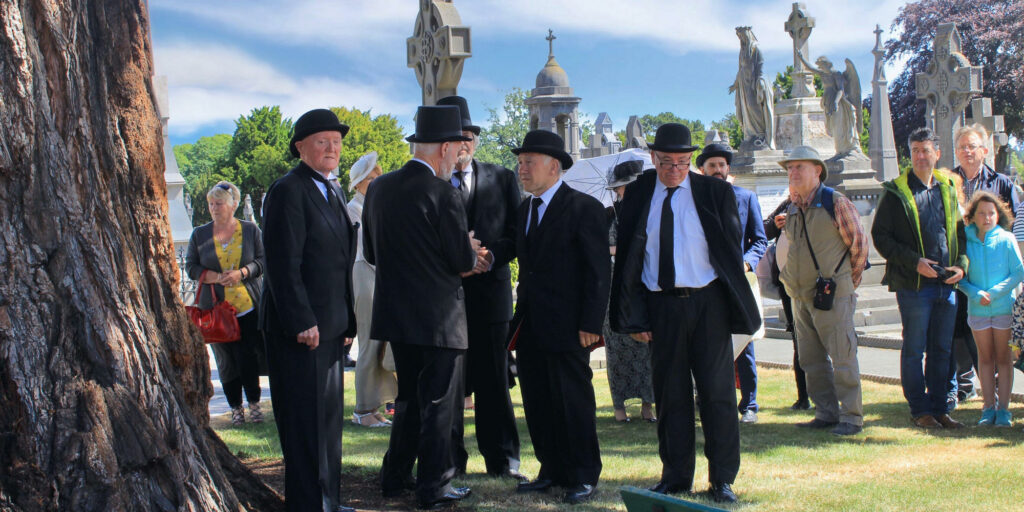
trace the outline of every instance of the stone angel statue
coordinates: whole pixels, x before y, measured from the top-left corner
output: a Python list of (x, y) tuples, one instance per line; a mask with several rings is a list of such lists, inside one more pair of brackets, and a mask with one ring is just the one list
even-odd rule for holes
[(743, 144), (753, 144), (753, 149), (774, 149), (774, 111), (773, 88), (770, 82), (763, 75), (763, 56), (757, 44), (757, 40), (749, 26), (736, 27), (736, 33), (740, 41), (739, 66), (734, 84), (730, 86), (729, 93), (735, 93), (736, 116), (741, 125), (743, 133)]
[(797, 55), (807, 68), (821, 78), (823, 87), (821, 103), (826, 115), (826, 131), (834, 140), (837, 155), (845, 155), (861, 151), (859, 138), (863, 121), (862, 101), (859, 77), (854, 65), (849, 59), (845, 59), (846, 67), (844, 73), (833, 69), (832, 63), (825, 55), (818, 58), (816, 67), (807, 62), (802, 53), (798, 51)]

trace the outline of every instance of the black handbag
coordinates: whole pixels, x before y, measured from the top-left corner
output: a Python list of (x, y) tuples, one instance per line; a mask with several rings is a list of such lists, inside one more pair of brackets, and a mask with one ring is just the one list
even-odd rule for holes
[[(818, 310), (827, 311), (832, 310), (835, 297), (836, 283), (832, 277), (826, 278), (821, 275), (820, 269), (811, 243), (809, 239), (808, 231), (804, 214), (802, 210), (800, 212), (803, 225), (804, 234), (818, 277), (815, 284), (815, 291), (813, 299), (813, 307)], [(840, 260), (833, 272), (833, 276), (840, 268), (850, 251), (847, 251)]]

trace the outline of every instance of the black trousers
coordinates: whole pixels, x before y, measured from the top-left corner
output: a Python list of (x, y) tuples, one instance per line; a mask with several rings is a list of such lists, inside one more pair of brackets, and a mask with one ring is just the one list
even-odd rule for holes
[(592, 371), (589, 365), (589, 352), (583, 350), (568, 352), (548, 352), (522, 348), (517, 351), (518, 373), (523, 399), (523, 407), (535, 454), (541, 465), (537, 478), (553, 480), (559, 486), (570, 487), (582, 484), (596, 485), (602, 469), (596, 426), (596, 406), (592, 380)]
[(222, 387), (229, 406), (233, 408), (242, 406), (242, 393), (244, 388), (246, 400), (250, 404), (259, 403), (261, 396), (261, 392), (259, 380), (259, 360), (258, 351), (264, 344), (262, 335), (258, 327), (258, 313), (254, 310), (238, 318), (241, 337), (238, 341), (229, 343), (215, 344), (214, 350), (221, 350), (224, 357), (229, 358), (238, 366), (241, 376), (227, 381), (221, 378)]
[(340, 505), (343, 408), (343, 358), (344, 338), (321, 339), (317, 348), (310, 351), (307, 345), (298, 343), (295, 337), (286, 337), (265, 333), (272, 404), (285, 464), (285, 489), (286, 507), (288, 511), (303, 512), (315, 510), (333, 511)]
[[(508, 354), (506, 340), (509, 322), (494, 323), (469, 320), (468, 324), (469, 344), (465, 360), (465, 378), (467, 389), (472, 389), (476, 396), (474, 411), (477, 443), (489, 474), (501, 474), (511, 469), (518, 470), (520, 446), (509, 389)], [(465, 446), (463, 428), (463, 415), (458, 413), (456, 429), (453, 437), (455, 465), (458, 472), (465, 472), (468, 456)]]
[(792, 300), (786, 293), (783, 287), (780, 286), (780, 299), (782, 303), (784, 314), (786, 318), (786, 330), (791, 333), (793, 341), (793, 347), (794, 351), (793, 362), (794, 373), (798, 396), (798, 401), (809, 401), (809, 396), (807, 392), (806, 375), (799, 363), (798, 346), (794, 324), (792, 309)]
[(465, 350), (411, 345), (392, 340), (391, 345), (395, 361), (398, 383), (398, 390), (389, 446), (381, 467), (381, 484), (384, 491), (399, 491), (412, 477), (413, 466), (417, 459), (416, 494), (419, 501), (433, 501), (445, 493), (455, 473), (452, 451), (452, 436), (457, 412), (462, 410), (463, 369)]
[(714, 483), (733, 483), (740, 465), (739, 432), (732, 355), (731, 336), (726, 313), (729, 307), (724, 287), (718, 280), (688, 297), (676, 297), (658, 293), (648, 294), (648, 307), (652, 330), (651, 352), (653, 384), (657, 409), (659, 452), (663, 465), (662, 482), (686, 488), (692, 486), (695, 466), (695, 412), (693, 396), (694, 382), (700, 397), (699, 406), (705, 441), (704, 451), (709, 463), (709, 480)]
[(978, 355), (977, 346), (973, 336), (973, 332), (967, 324), (967, 296), (957, 289), (956, 293), (957, 301), (957, 315), (953, 338), (953, 355), (950, 359), (950, 368), (949, 372), (950, 380), (956, 379), (958, 392), (965, 395), (973, 391), (973, 382), (971, 378), (974, 374), (973, 370), (978, 364)]

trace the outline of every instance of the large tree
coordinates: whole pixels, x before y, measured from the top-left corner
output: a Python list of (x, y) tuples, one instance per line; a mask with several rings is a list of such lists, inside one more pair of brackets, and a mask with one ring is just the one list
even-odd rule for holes
[(992, 98), (995, 111), (1005, 117), (1006, 131), (1019, 139), (1024, 137), (1024, 3), (1020, 0), (919, 0), (903, 6), (892, 25), (899, 36), (886, 42), (886, 60), (892, 61), (905, 57), (909, 57), (903, 72), (891, 82), (890, 99), (892, 109), (895, 139), (901, 155), (905, 155), (907, 150), (904, 143), (911, 130), (924, 125), (925, 102), (916, 98), (915, 74), (924, 70), (933, 53), (932, 45), (939, 23), (955, 23), (962, 37), (962, 51), (972, 64), (983, 66), (983, 95)]
[(237, 176), (233, 168), (226, 167), (228, 153), (233, 137), (228, 134), (219, 134), (211, 136), (205, 136), (192, 143), (181, 144), (173, 147), (174, 154), (181, 174), (186, 182), (186, 191), (192, 199), (193, 214), (192, 219), (194, 227), (211, 221), (204, 195), (220, 180), (235, 181)]
[(151, 93), (152, 67), (147, 8), (144, 0), (10, 0), (0, 3), (0, 106), (0, 264), (4, 269), (0, 276), (0, 510), (146, 511), (276, 509), (282, 501), (239, 463), (209, 427), (207, 407), (212, 391), (206, 348), (184, 312), (175, 285), (177, 271), (168, 222), (160, 127)]
[(339, 181), (344, 190), (348, 191), (350, 167), (362, 156), (371, 151), (378, 152), (378, 163), (384, 172), (399, 169), (410, 157), (409, 146), (403, 137), (402, 129), (396, 117), (389, 114), (372, 115), (370, 110), (363, 111), (353, 108), (336, 107), (331, 109), (337, 114), (341, 122), (349, 126), (350, 130), (344, 139), (339, 166)]
[(525, 101), (530, 92), (519, 88), (513, 88), (505, 97), (503, 105), (500, 111), (496, 108), (487, 108), (489, 115), (488, 120), (489, 126), (482, 128), (475, 156), (482, 161), (502, 165), (510, 169), (515, 169), (517, 165), (517, 159), (510, 150), (520, 146), (525, 135), (529, 130), (529, 111)]

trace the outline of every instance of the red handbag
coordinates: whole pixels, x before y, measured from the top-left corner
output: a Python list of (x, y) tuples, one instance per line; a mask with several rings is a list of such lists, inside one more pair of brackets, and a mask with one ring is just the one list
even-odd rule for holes
[[(206, 343), (220, 343), (239, 341), (241, 337), (236, 308), (226, 301), (218, 301), (213, 284), (209, 285), (215, 305), (210, 309), (203, 310), (196, 306), (185, 306), (193, 324), (199, 328)], [(201, 294), (203, 277), (207, 271), (203, 270), (199, 280), (199, 285), (195, 301), (198, 305)]]

